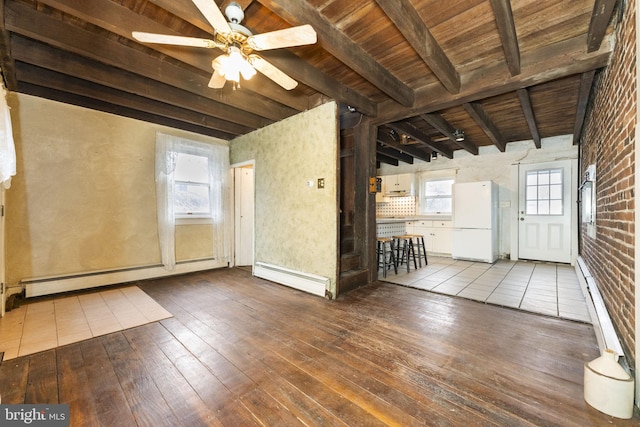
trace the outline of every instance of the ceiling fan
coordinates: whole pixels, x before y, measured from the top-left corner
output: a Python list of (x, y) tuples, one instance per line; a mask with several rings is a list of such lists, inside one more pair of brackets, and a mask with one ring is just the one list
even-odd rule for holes
[(226, 52), (212, 60), (213, 74), (208, 85), (212, 88), (222, 88), (228, 80), (233, 82), (234, 89), (240, 86), (240, 75), (247, 81), (256, 74), (256, 70), (286, 89), (290, 90), (296, 87), (298, 83), (286, 74), (254, 52), (317, 43), (317, 34), (309, 24), (255, 35), (240, 23), (244, 18), (244, 12), (239, 4), (232, 2), (225, 8), (226, 20), (214, 0), (191, 0), (211, 25), (215, 31), (213, 40), (190, 37), (168, 35), (133, 31), (132, 35), (135, 39), (142, 42), (208, 48), (218, 48)]

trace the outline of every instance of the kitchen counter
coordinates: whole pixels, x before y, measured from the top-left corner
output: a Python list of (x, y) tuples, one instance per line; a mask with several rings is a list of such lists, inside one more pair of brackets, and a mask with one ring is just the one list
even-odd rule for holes
[(450, 256), (452, 251), (452, 217), (448, 215), (413, 215), (402, 217), (376, 217), (376, 229), (377, 237), (392, 238), (390, 237), (407, 234), (413, 234), (423, 236), (426, 249), (428, 254), (437, 254), (443, 256)]

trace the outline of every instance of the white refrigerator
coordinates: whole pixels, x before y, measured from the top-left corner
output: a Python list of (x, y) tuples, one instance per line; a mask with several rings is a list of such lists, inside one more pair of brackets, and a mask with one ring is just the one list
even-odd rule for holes
[(493, 181), (483, 181), (468, 183), (457, 183), (453, 185), (453, 219), (452, 242), (452, 258), (493, 263), (498, 258), (498, 231), (497, 224), (498, 202), (498, 187)]

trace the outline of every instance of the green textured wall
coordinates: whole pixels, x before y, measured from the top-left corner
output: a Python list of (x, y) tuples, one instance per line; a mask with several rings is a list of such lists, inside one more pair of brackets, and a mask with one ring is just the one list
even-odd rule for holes
[[(337, 175), (339, 131), (337, 105), (331, 102), (294, 116), (233, 140), (230, 145), (231, 164), (255, 160), (255, 260), (330, 278), (331, 282), (331, 291), (335, 294), (338, 248)], [(325, 178), (325, 189), (317, 189), (317, 178)], [(311, 179), (314, 188), (309, 188), (307, 183)]]

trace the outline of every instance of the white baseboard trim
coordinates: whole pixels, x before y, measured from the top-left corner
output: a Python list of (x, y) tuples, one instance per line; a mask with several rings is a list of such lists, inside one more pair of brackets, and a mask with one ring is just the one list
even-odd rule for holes
[(254, 269), (254, 275), (261, 278), (304, 291), (312, 294), (324, 297), (329, 285), (330, 280), (325, 277), (309, 273), (302, 272), (274, 265), (256, 261)]
[(189, 261), (177, 263), (174, 271), (168, 271), (161, 265), (157, 265), (124, 269), (94, 272), (63, 276), (27, 279), (20, 282), (24, 287), (26, 297), (33, 297), (110, 285), (163, 277), (224, 267), (228, 266), (226, 261), (221, 265), (220, 261), (212, 259)]
[(583, 258), (579, 256), (575, 265), (576, 272), (585, 297), (601, 354), (604, 354), (604, 350), (608, 348), (614, 350), (621, 358), (625, 356), (617, 334), (598, 288), (595, 280), (592, 276)]

